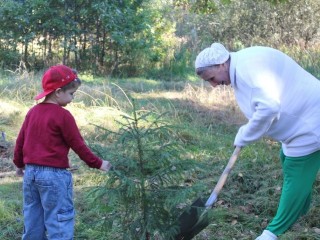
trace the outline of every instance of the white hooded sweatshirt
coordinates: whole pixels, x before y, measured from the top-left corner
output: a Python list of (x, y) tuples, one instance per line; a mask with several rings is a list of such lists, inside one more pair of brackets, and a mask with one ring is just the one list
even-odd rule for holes
[(240, 108), (249, 121), (239, 129), (234, 142), (235, 146), (245, 146), (250, 143), (259, 139), (265, 135), (270, 137), (282, 143), (282, 147), (285, 155), (293, 157), (305, 156), (314, 152), (320, 149), (320, 81), (302, 68), (295, 61), (285, 54), (277, 50), (266, 47), (250, 47), (239, 51), (231, 53), (230, 74), (231, 84), (234, 89), (237, 102)]

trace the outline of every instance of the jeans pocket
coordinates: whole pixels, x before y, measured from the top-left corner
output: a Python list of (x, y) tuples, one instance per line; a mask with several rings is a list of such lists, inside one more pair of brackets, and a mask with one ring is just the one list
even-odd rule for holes
[(32, 192), (32, 188), (30, 184), (26, 182), (24, 182), (23, 187), (23, 192), (24, 204), (27, 205), (31, 204), (34, 200)]
[(75, 214), (75, 210), (73, 209), (72, 209), (62, 212), (57, 213), (58, 221), (60, 222), (64, 221), (68, 221), (74, 218)]
[(58, 186), (52, 181), (38, 181), (37, 186), (39, 192), (43, 200), (43, 202), (42, 204), (44, 208), (49, 209), (53, 208), (56, 206), (59, 199), (59, 195)]
[(66, 211), (59, 211), (57, 214), (57, 218), (58, 224), (60, 231), (60, 235), (59, 239), (69, 240), (73, 239), (74, 233), (75, 212), (74, 208), (73, 208)]

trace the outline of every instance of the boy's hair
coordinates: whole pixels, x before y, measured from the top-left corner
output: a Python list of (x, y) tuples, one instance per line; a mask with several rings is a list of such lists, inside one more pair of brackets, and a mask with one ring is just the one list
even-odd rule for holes
[[(76, 78), (71, 82), (61, 87), (61, 88), (63, 91), (67, 91), (67, 90), (79, 87), (81, 85), (81, 81), (78, 77)], [(72, 72), (76, 75), (77, 75), (77, 71), (73, 69), (72, 68)]]

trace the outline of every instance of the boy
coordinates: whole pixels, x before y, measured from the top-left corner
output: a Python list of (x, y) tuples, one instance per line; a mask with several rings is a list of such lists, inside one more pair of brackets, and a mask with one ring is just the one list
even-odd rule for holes
[(75, 72), (67, 66), (61, 65), (56, 65), (48, 69), (44, 74), (42, 80), (43, 92), (36, 96), (35, 101), (45, 97), (44, 101), (31, 108), (27, 114), (17, 139), (15, 148), (13, 161), (17, 168), (17, 175), (24, 176), (23, 185), (23, 201), (24, 223), (24, 231), (22, 239), (38, 240), (47, 239), (73, 239), (75, 213), (73, 201), (73, 188), (72, 175), (67, 169), (69, 166), (68, 153), (71, 148), (89, 167), (99, 169), (103, 171), (107, 171), (112, 167), (110, 163), (99, 158), (87, 147), (79, 131), (74, 118), (69, 111), (63, 108), (73, 100), (74, 95), (81, 83)]

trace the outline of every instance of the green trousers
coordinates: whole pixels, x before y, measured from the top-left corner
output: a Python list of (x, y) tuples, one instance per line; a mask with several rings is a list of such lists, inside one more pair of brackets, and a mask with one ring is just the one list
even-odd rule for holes
[(297, 220), (302, 215), (306, 214), (309, 209), (311, 203), (312, 187), (314, 183), (320, 167), (320, 150), (309, 155), (301, 157), (291, 157), (285, 156), (281, 149), (280, 158), (282, 163), (284, 179), (279, 205), (276, 215), (272, 221), (268, 226), (267, 229), (276, 235), (280, 235), (290, 228)]

